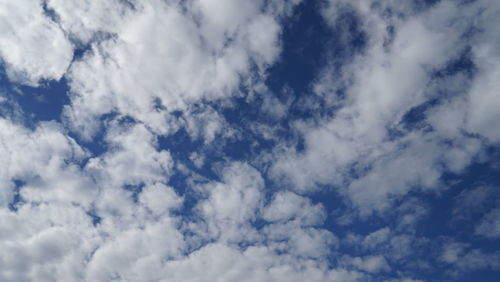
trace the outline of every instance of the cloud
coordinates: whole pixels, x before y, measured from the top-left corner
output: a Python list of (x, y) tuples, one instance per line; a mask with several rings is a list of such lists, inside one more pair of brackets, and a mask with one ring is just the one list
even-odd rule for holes
[(391, 230), (387, 227), (383, 227), (385, 228), (380, 229), (369, 234), (369, 235), (364, 238), (363, 243), (363, 247), (370, 249), (372, 249), (383, 243), (388, 240), (389, 235)]
[[(206, 100), (214, 100), (239, 94), (238, 87), (254, 74), (253, 69), (257, 68), (259, 72), (264, 72), (267, 66), (276, 60), (280, 51), (280, 14), (273, 14), (274, 10), (264, 10), (264, 3), (260, 1), (227, 1), (214, 7), (210, 1), (192, 1), (185, 7), (180, 4), (161, 1), (145, 2), (138, 1), (132, 10), (120, 13), (111, 37), (107, 40), (97, 41), (91, 44), (91, 50), (87, 51), (80, 60), (73, 64), (68, 75), (71, 88), (71, 106), (66, 107), (65, 114), (73, 128), (89, 139), (98, 128), (98, 118), (102, 115), (115, 112), (132, 117), (145, 123), (156, 132), (162, 134), (169, 134), (168, 120), (175, 118), (169, 115), (174, 111), (185, 111), (189, 105)], [(89, 13), (88, 17), (97, 16)]]
[(90, 180), (81, 173), (78, 162), (84, 159), (88, 154), (71, 138), (67, 136), (59, 124), (50, 122), (41, 124), (33, 130), (27, 129), (6, 119), (0, 119), (0, 126), (2, 133), (0, 137), (1, 143), (0, 151), (3, 157), (0, 162), (2, 185), (1, 207), (6, 208), (14, 199), (17, 180), (27, 187), (21, 190), (21, 196), (27, 201), (42, 202), (46, 200), (74, 201), (88, 206), (96, 190), (88, 189)]
[[(298, 151), (293, 146), (285, 145), (285, 149), (276, 149), (274, 153), (275, 160), (269, 172), (271, 177), (300, 191), (313, 191), (325, 185), (339, 187), (363, 214), (387, 210), (395, 200), (414, 190), (437, 190), (442, 188), (440, 179), (444, 172), (461, 173), (485, 147), (485, 138), (492, 144), (496, 143), (496, 130), (487, 119), (495, 119), (493, 111), (487, 110), (495, 106), (493, 80), (489, 80), (495, 72), (495, 67), (482, 61), (480, 53), (495, 62), (495, 55), (490, 47), (499, 41), (490, 32), (495, 29), (489, 23), (497, 5), (493, 5), (491, 14), (478, 12), (492, 2), (482, 1), (466, 4), (458, 4), (451, 1), (442, 1), (424, 8), (408, 3), (389, 2), (375, 5), (372, 1), (358, 1), (353, 3), (342, 1), (330, 1), (323, 13), (326, 22), (334, 29), (345, 24), (346, 10), (358, 23), (358, 36), (365, 39), (360, 51), (351, 55), (339, 71), (335, 64), (327, 65), (312, 89), (317, 90), (316, 97), (327, 97), (338, 109), (333, 116), (320, 116), (312, 120), (295, 121), (292, 125), (304, 141), (304, 150)], [(478, 71), (470, 78), (465, 70), (449, 69), (453, 62), (464, 60), (463, 54), (471, 54), (470, 59)], [(480, 26), (483, 31), (471, 35), (467, 33), (473, 25)], [(344, 92), (345, 96), (335, 96), (338, 91)], [(477, 108), (482, 112), (475, 118)]]
[(371, 256), (362, 258), (357, 257), (352, 260), (352, 264), (358, 268), (365, 271), (372, 273), (376, 273), (390, 270), (390, 266), (387, 263), (383, 256)]
[(164, 272), (167, 276), (161, 281), (183, 281), (198, 280), (200, 276), (207, 280), (226, 281), (302, 281), (306, 279), (310, 281), (360, 281), (361, 274), (351, 271), (342, 270), (342, 269), (325, 272), (315, 267), (313, 263), (299, 263), (290, 265), (287, 261), (287, 256), (276, 256), (264, 247), (250, 247), (246, 251), (242, 252), (226, 246), (218, 244), (212, 244), (192, 254), (184, 260), (177, 261), (167, 264)]
[(498, 100), (499, 86), (495, 79), (500, 73), (500, 68), (495, 64), (491, 64), (490, 62), (499, 60), (499, 56), (495, 51), (491, 50), (492, 45), (486, 43), (478, 46), (474, 50), (474, 56), (479, 68), (479, 73), (473, 84), (470, 95), (470, 104), (469, 114), (466, 121), (466, 127), (469, 131), (480, 134), (486, 137), (493, 143), (498, 143), (500, 140), (500, 133), (493, 124), (498, 117), (496, 110), (498, 106)]
[(270, 222), (279, 222), (296, 221), (300, 224), (306, 226), (322, 224), (326, 216), (324, 209), (320, 204), (313, 205), (309, 198), (298, 196), (297, 194), (289, 192), (279, 192), (274, 195), (272, 202), (266, 206), (263, 212), (263, 218)]
[(164, 150), (157, 150), (157, 137), (148, 130), (145, 126), (138, 124), (119, 124), (119, 122), (113, 122), (107, 126), (108, 130), (106, 137), (106, 141), (108, 145), (108, 151), (102, 156), (91, 158), (86, 165), (87, 170), (99, 177), (99, 182), (109, 187), (120, 187), (124, 185), (129, 185), (152, 184), (158, 182), (166, 182), (169, 178), (170, 171), (173, 165), (173, 161), (168, 151)]
[(455, 242), (451, 242), (444, 246), (440, 259), (443, 262), (453, 265), (455, 268), (451, 271), (450, 275), (459, 275), (464, 272), (482, 269), (498, 269), (500, 266), (500, 258), (498, 253), (485, 253), (478, 249), (473, 249), (467, 244)]
[[(0, 4), (0, 30), (0, 54), (6, 74), (1, 89), (0, 137), (0, 281), (418, 281), (459, 277), (470, 272), (500, 269), (499, 252), (485, 249), (500, 238), (500, 216), (496, 186), (483, 179), (469, 181), (468, 167), (478, 162), (487, 175), (500, 136), (494, 122), (498, 119), (497, 82), (500, 38), (497, 31), (499, 7), (496, 1), (479, 0), (466, 2), (442, 1), (426, 5), (421, 1), (320, 1), (311, 6), (300, 1), (189, 0), (75, 1), (49, 0)], [(329, 33), (321, 68), (303, 94), (291, 89), (271, 74), (281, 64), (282, 48), (292, 48), (282, 40), (294, 30), (292, 25), (310, 21), (308, 9), (316, 9)], [(15, 96), (62, 78), (69, 88), (61, 119), (47, 123), (23, 113), (30, 105), (30, 96)], [(458, 224), (470, 226), (453, 235)], [(436, 274), (440, 268), (447, 268), (446, 274)]]
[(475, 232), (476, 234), (481, 235), (487, 238), (493, 238), (491, 239), (499, 238), (500, 236), (500, 209), (494, 209), (489, 212), (484, 216), (476, 227)]
[(199, 228), (197, 225), (194, 229), (203, 230), (203, 236), (211, 236), (206, 239), (216, 238), (222, 241), (237, 242), (249, 240), (254, 242), (257, 233), (251, 223), (256, 220), (258, 212), (262, 204), (262, 190), (264, 187), (263, 179), (258, 171), (244, 163), (234, 163), (222, 171), (222, 182), (214, 182), (198, 187), (201, 193), (205, 195), (206, 199), (200, 202), (195, 209), (199, 212), (200, 216), (204, 220), (202, 224), (206, 224), (206, 228)]
[(5, 66), (8, 75), (11, 80), (19, 83), (31, 85), (38, 85), (40, 80), (47, 79), (53, 79), (58, 80), (64, 75), (72, 60), (73, 56), (73, 46), (59, 27), (46, 13), (38, 1), (22, 1), (8, 2), (3, 1), (0, 5), (1, 17), (0, 27), (1, 31), (0, 42), (0, 55)]
[(48, 0), (43, 2), (47, 10), (48, 8), (61, 29), (68, 35), (70, 39), (76, 43), (76, 48), (81, 48), (87, 44), (95, 40), (102, 40), (118, 31), (119, 25), (122, 21), (122, 17), (126, 16), (131, 13), (134, 1), (127, 1), (113, 0), (109, 1), (95, 0), (91, 1), (61, 0)]
[[(110, 125), (106, 139), (109, 151), (98, 157), (89, 158), (83, 150), (78, 153), (78, 145), (59, 131), (59, 127), (49, 123), (30, 131), (3, 120), (3, 135), (15, 129), (20, 140), (28, 140), (23, 149), (13, 147), (17, 143), (9, 141), (13, 152), (23, 152), (32, 157), (36, 156), (35, 150), (41, 153), (40, 160), (31, 158), (32, 170), (12, 170), (6, 179), (16, 178), (26, 182), (19, 186), (22, 201), (16, 204), (15, 211), (5, 207), (11, 199), (6, 199), (0, 215), (3, 254), (0, 259), (5, 262), (0, 269), (0, 277), (7, 281), (29, 281), (35, 279), (42, 281), (64, 280), (105, 281), (111, 279), (127, 280), (182, 281), (207, 277), (221, 281), (240, 278), (252, 281), (298, 281), (307, 277), (315, 281), (338, 279), (357, 281), (363, 274), (338, 268), (331, 269), (321, 262), (328, 253), (329, 247), (336, 244), (336, 237), (326, 230), (313, 226), (321, 224), (325, 216), (321, 206), (312, 204), (309, 200), (289, 192), (277, 194), (272, 202), (266, 205), (263, 196), (264, 182), (259, 172), (245, 163), (231, 163), (222, 167), (220, 180), (195, 187), (201, 195), (194, 217), (180, 217), (173, 212), (183, 208), (184, 201), (172, 188), (164, 184), (168, 177), (169, 155), (154, 148), (154, 137), (142, 125), (118, 124)], [(128, 190), (122, 189), (128, 185), (141, 185), (141, 189), (136, 202)], [(271, 222), (258, 232), (251, 223), (262, 217)], [(63, 160), (70, 161), (76, 156), (84, 160), (81, 166), (66, 167)], [(7, 155), (9, 160), (21, 165), (22, 155)], [(291, 199), (299, 206), (280, 207), (284, 199)], [(59, 178), (53, 179), (47, 171), (55, 170)], [(64, 181), (68, 169), (71, 173), (72, 181)], [(32, 182), (30, 175), (35, 172), (40, 175)], [(56, 146), (60, 151), (50, 151), (51, 146)], [(88, 194), (74, 194), (81, 189)], [(18, 133), (35, 135), (26, 138)], [(45, 169), (48, 157), (49, 163), (56, 162)], [(14, 191), (13, 184), (8, 184), (10, 189)], [(45, 139), (53, 141), (44, 145)]]
[(500, 220), (499, 211), (497, 207), (500, 199), (496, 187), (486, 186), (478, 186), (462, 191), (455, 199), (455, 204), (453, 210), (454, 219), (453, 223), (457, 225), (470, 223), (474, 225), (474, 233), (485, 238), (492, 239), (500, 238)]

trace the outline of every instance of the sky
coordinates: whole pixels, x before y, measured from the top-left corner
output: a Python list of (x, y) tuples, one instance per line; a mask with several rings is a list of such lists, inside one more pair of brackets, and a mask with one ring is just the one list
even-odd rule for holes
[(476, 281), (497, 281), (500, 276), (500, 51), (500, 1), (493, 0), (0, 0), (0, 250), (0, 281), (100, 281), (233, 282)]

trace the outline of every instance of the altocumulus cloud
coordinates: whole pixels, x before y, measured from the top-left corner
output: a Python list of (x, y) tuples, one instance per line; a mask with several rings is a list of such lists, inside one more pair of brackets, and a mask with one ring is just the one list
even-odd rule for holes
[(434, 281), (495, 281), (500, 274), (500, 127), (500, 2), (492, 0), (461, 1), (291, 0), (0, 0), (0, 281)]

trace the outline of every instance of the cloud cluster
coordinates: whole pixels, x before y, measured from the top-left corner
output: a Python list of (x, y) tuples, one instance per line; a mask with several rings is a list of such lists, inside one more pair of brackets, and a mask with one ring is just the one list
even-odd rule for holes
[[(245, 163), (228, 164), (221, 172), (221, 179), (195, 187), (201, 195), (192, 217), (185, 217), (175, 212), (182, 208), (184, 201), (167, 183), (172, 165), (171, 157), (167, 152), (154, 150), (154, 140), (143, 126), (123, 124), (111, 125), (106, 138), (109, 150), (101, 156), (92, 157), (67, 136), (60, 126), (54, 123), (42, 124), (32, 131), (2, 119), (3, 147), (2, 179), (13, 179), (2, 184), (2, 207), (0, 219), (4, 224), (1, 231), (3, 252), (1, 258), (0, 278), (6, 281), (82, 281), (107, 281), (115, 279), (123, 281), (199, 281), (206, 279), (221, 281), (300, 281), (307, 278), (313, 281), (326, 281), (335, 277), (359, 277), (357, 273), (344, 270), (331, 270), (318, 259), (327, 255), (328, 246), (335, 243), (335, 237), (327, 231), (315, 227), (322, 224), (325, 216), (322, 206), (312, 204), (308, 199), (289, 192), (277, 194), (269, 204), (264, 201), (264, 184), (260, 173)], [(259, 231), (252, 222), (262, 220), (270, 222)], [(127, 186), (141, 187), (138, 195), (122, 187)]]
[[(0, 91), (0, 281), (423, 281), (435, 274), (436, 266), (447, 269), (438, 279), (453, 279), (474, 271), (500, 271), (499, 250), (486, 250), (482, 244), (494, 244), (500, 237), (500, 196), (494, 183), (474, 183), (456, 193), (450, 184), (474, 163), (494, 163), (488, 154), (500, 143), (500, 131), (495, 123), (500, 117), (500, 47), (500, 5), (494, 0), (460, 1), (416, 1), (334, 0), (303, 3), (299, 0), (150, 0), (21, 0), (0, 2), (0, 59), (8, 85)], [(312, 5), (332, 39), (325, 41), (325, 59), (306, 93), (296, 93), (286, 82), (278, 94), (269, 79), (272, 66), (280, 63), (287, 25), (300, 18), (305, 5)], [(29, 101), (29, 89), (48, 88), (47, 81), (68, 82), (67, 101), (58, 120), (39, 122), (22, 109), (27, 105), (15, 102), (19, 94)], [(449, 233), (434, 235), (419, 225), (434, 212), (433, 201), (441, 194), (450, 195), (448, 227), (465, 226), (458, 237)], [(17, 107), (15, 115), (2, 109), (7, 102)]]
[(0, 15), (2, 19), (0, 25), (1, 30), (0, 43), (0, 54), (10, 79), (14, 81), (26, 84), (37, 85), (41, 79), (59, 79), (65, 74), (67, 69), (73, 58), (73, 46), (58, 25), (50, 19), (46, 12), (39, 1), (22, 0), (20, 1), (2, 1), (0, 4)]
[[(89, 48), (78, 61), (73, 64), (68, 76), (72, 90), (71, 105), (66, 108), (66, 115), (74, 129), (89, 139), (98, 130), (99, 119), (103, 114), (114, 113), (129, 116), (146, 123), (155, 133), (169, 134), (176, 128), (170, 128), (172, 112), (185, 110), (192, 104), (203, 101), (210, 101), (238, 94), (240, 85), (255, 75), (259, 76), (277, 58), (280, 48), (279, 36), (281, 29), (279, 22), (284, 12), (270, 3), (262, 1), (199, 1), (183, 2), (167, 1), (134, 1), (129, 8), (114, 20), (112, 15), (102, 27), (109, 36), (105, 39), (91, 41)], [(84, 26), (85, 30), (96, 31), (94, 24), (103, 20), (105, 10), (99, 9), (100, 13), (87, 13), (82, 17), (71, 17), (72, 21), (61, 20), (62, 27), (70, 31), (75, 26)], [(64, 6), (54, 3), (54, 11), (64, 13)], [(86, 40), (89, 36), (75, 32), (74, 36)], [(93, 11), (91, 5), (85, 9)], [(72, 22), (79, 18), (82, 22)]]
[[(331, 270), (324, 261), (329, 246), (337, 243), (334, 235), (318, 227), (325, 219), (323, 208), (307, 199), (290, 192), (278, 194), (267, 204), (264, 181), (259, 172), (244, 162), (223, 164), (219, 181), (211, 181), (191, 187), (198, 196), (197, 204), (188, 211), (186, 200), (168, 185), (176, 162), (167, 150), (158, 147), (159, 135), (171, 134), (182, 127), (195, 139), (211, 142), (225, 124), (220, 115), (208, 107), (194, 104), (238, 94), (240, 83), (252, 83), (253, 76), (259, 77), (278, 56), (280, 48), (280, 20), (290, 13), (293, 5), (284, 2), (228, 1), (219, 9), (210, 1), (175, 2), (71, 1), (26, 2), (24, 8), (4, 5), (3, 11), (15, 10), (20, 16), (6, 17), (3, 25), (15, 38), (3, 38), (2, 53), (9, 80), (34, 86), (47, 79), (60, 79), (64, 73), (69, 81), (71, 103), (64, 111), (65, 125), (56, 122), (37, 123), (33, 128), (25, 128), (19, 120), (2, 119), (2, 233), (1, 279), (7, 281), (187, 281), (191, 280), (242, 281), (324, 281), (336, 277), (353, 279), (361, 275), (347, 270)], [(101, 129), (103, 153), (90, 151), (70, 137), (65, 124), (87, 142)], [(261, 228), (254, 225), (256, 221), (266, 222)], [(101, 119), (109, 113), (113, 117)], [(183, 210), (193, 215), (185, 216)]]
[[(490, 110), (498, 106), (498, 84), (492, 80), (498, 70), (497, 55), (492, 47), (498, 45), (498, 36), (493, 33), (500, 6), (490, 1), (476, 1), (472, 3), (461, 3), (450, 1), (440, 1), (434, 5), (421, 7), (413, 2), (398, 3), (390, 1), (383, 4), (376, 1), (330, 1), (323, 13), (326, 21), (333, 29), (343, 25), (347, 16), (359, 16), (358, 36), (364, 38), (360, 51), (352, 55), (351, 60), (343, 65), (339, 74), (337, 65), (326, 66), (313, 88), (318, 97), (331, 96), (343, 90), (346, 94), (323, 100), (339, 108), (332, 117), (326, 116), (310, 121), (296, 121), (293, 125), (304, 140), (304, 151), (292, 147), (278, 150), (270, 174), (276, 179), (281, 180), (301, 191), (308, 191), (322, 185), (337, 185), (364, 214), (387, 210), (395, 199), (405, 195), (411, 190), (436, 190), (442, 187), (440, 179), (444, 172), (457, 173), (463, 171), (486, 146), (498, 144), (498, 129), (490, 122), (497, 119), (498, 111)], [(471, 64), (470, 69), (462, 66), (466, 64)]]

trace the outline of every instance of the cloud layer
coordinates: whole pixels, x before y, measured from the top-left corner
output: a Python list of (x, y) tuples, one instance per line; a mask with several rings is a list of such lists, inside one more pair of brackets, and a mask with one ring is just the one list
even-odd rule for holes
[[(383, 1), (367, 0), (289, 1), (199, 0), (177, 1), (25, 0), (0, 2), (0, 157), (0, 281), (467, 281), (462, 279), (486, 281), (500, 272), (500, 208), (498, 149), (500, 134), (496, 121), (500, 118), (500, 32), (500, 5), (495, 1)], [(35, 95), (38, 88), (61, 96), (61, 117), (48, 121), (39, 120), (29, 112), (45, 98)], [(294, 89), (289, 72), (313, 79)], [(296, 26), (321, 26), (321, 33), (310, 28), (294, 42)], [(316, 54), (304, 52), (315, 36), (323, 48)], [(312, 76), (300, 67), (299, 61), (316, 62)], [(67, 87), (55, 89), (53, 82)]]

